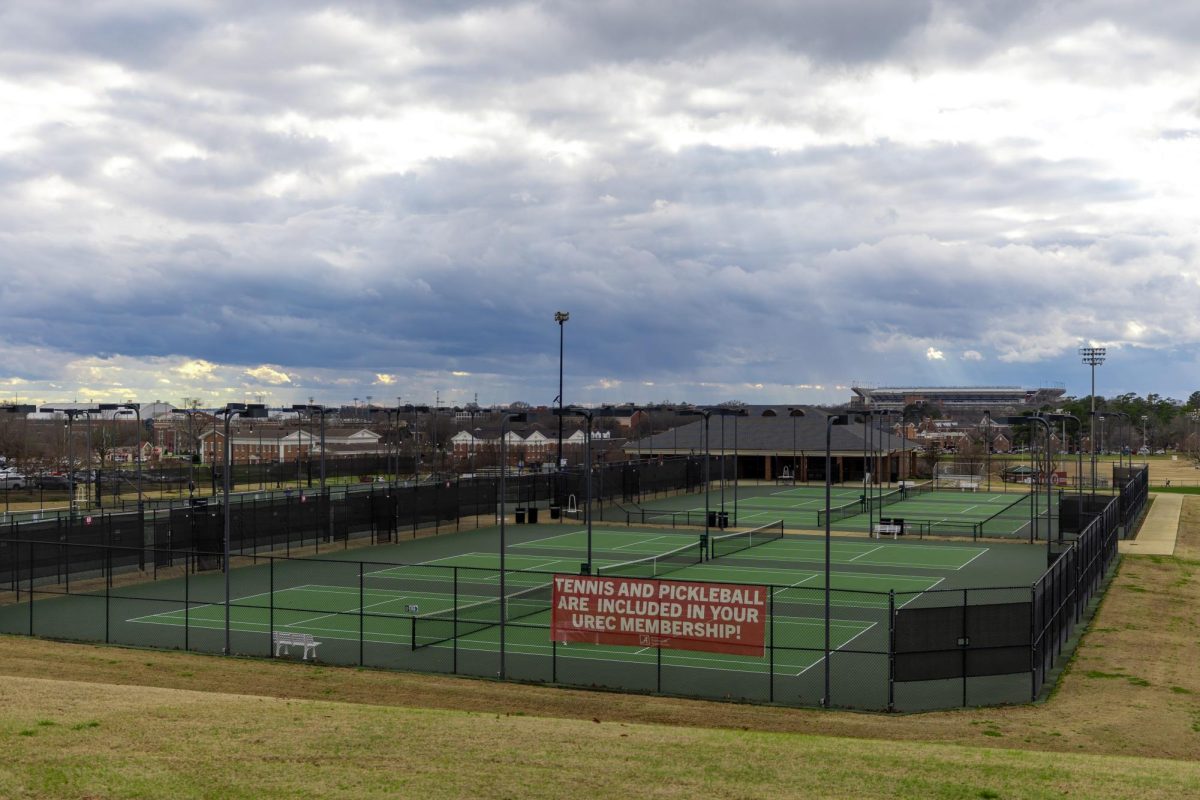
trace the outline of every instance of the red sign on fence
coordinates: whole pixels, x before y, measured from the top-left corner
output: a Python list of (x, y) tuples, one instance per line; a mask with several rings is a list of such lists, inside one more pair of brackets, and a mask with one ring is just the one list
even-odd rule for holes
[(695, 650), (754, 656), (763, 656), (767, 607), (766, 586), (610, 577), (556, 575), (553, 582), (553, 605), (551, 638), (556, 641)]

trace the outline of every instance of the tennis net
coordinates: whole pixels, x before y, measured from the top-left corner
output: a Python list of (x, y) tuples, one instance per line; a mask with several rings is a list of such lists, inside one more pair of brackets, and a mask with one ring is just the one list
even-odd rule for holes
[(906, 486), (904, 490), (905, 496), (911, 498), (926, 494), (935, 491), (935, 481), (931, 480), (917, 485)]
[(823, 527), (827, 518), (829, 522), (837, 521), (863, 513), (864, 509), (864, 500), (860, 499), (850, 503), (828, 509), (818, 509), (817, 516), (817, 522), (819, 527)]
[(709, 555), (710, 559), (726, 556), (753, 547), (784, 538), (784, 523), (782, 519), (750, 530), (721, 535), (710, 539), (709, 548)]
[[(462, 606), (412, 617), (411, 635), (412, 649), (417, 650), (500, 625), (502, 603), (499, 597)], [(504, 622), (510, 622), (552, 610), (552, 582), (508, 594), (507, 602), (503, 604), (505, 611)]]
[(607, 575), (625, 577), (654, 578), (690, 566), (701, 563), (704, 557), (704, 552), (699, 539), (693, 543), (659, 554), (596, 568), (597, 575)]
[(906, 498), (902, 490), (897, 489), (874, 497), (869, 498), (868, 502), (872, 511), (878, 509), (900, 502)]

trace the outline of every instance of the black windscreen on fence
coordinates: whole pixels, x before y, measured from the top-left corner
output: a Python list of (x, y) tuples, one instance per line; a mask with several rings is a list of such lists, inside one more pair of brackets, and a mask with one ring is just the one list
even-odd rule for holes
[(895, 681), (921, 681), (1030, 672), (1031, 659), (1031, 602), (968, 605), (964, 599), (964, 604), (944, 607), (901, 609), (895, 615)]

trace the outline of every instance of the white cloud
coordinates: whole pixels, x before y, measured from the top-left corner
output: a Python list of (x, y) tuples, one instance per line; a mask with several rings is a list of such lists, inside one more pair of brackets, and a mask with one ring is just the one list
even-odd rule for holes
[(291, 377), (285, 372), (275, 367), (268, 365), (261, 365), (252, 369), (245, 370), (246, 375), (262, 382), (274, 385), (279, 385), (291, 383)]
[[(539, 309), (568, 308), (568, 381), (602, 400), (649, 390), (699, 402), (725, 400), (744, 388), (767, 401), (839, 400), (841, 376), (1001, 381), (1027, 373), (1075, 380), (1074, 344), (1093, 339), (1114, 347), (1106, 377), (1123, 387), (1172, 393), (1189, 372), (1171, 363), (1200, 348), (1200, 239), (1191, 214), (1200, 180), (1200, 56), (1191, 6), (1167, 0), (1144, 8), (1039, 2), (1006, 5), (889, 3), (701, 5), (687, 20), (654, 6), (597, 0), (573, 4), (401, 4), (385, 15), (353, 3), (333, 11), (286, 3), (234, 15), (219, 6), (190, 8), (184, 27), (167, 13), (127, 27), (105, 3), (64, 13), (57, 4), (24, 4), (6, 16), (0, 43), (10, 62), (0, 81), (0, 170), (13, 190), (0, 198), (3, 341), (0, 380), (27, 380), (34, 391), (163, 392), (215, 400), (261, 382), (306, 395), (325, 391), (352, 396), (404, 381), (404, 395), (431, 402), (437, 389), (509, 400), (556, 394), (556, 342)], [(822, 347), (794, 346), (813, 335)]]

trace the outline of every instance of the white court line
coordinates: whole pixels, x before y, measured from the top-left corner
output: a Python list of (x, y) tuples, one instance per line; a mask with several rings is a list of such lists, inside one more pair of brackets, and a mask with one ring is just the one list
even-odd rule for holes
[(648, 544), (663, 539), (668, 539), (677, 538), (679, 535), (671, 534), (669, 535), (660, 535), (654, 536), (648, 539), (642, 539), (623, 545), (606, 548), (608, 550), (618, 550), (643, 544)]
[(960, 570), (968, 565), (976, 559), (988, 552), (989, 548), (984, 548), (974, 556), (959, 567), (956, 568), (956, 570)]
[(458, 557), (458, 554), (449, 556), (432, 559), (416, 564), (405, 564), (388, 566), (383, 569), (366, 572), (360, 574), (367, 576), (397, 571), (401, 572), (407, 569), (412, 569), (435, 564), (438, 562), (451, 560)]
[(906, 602), (896, 607), (897, 610), (903, 608), (918, 598), (926, 592), (930, 591), (936, 588), (945, 579), (939, 578), (934, 584), (918, 592)]
[[(212, 603), (201, 603), (194, 605), (189, 605), (182, 609), (174, 609), (150, 615), (146, 615), (126, 620), (126, 622), (135, 622), (154, 617), (184, 612), (186, 615), (193, 611), (208, 607), (222, 607), (226, 604), (223, 602), (214, 602)], [(272, 594), (272, 592), (268, 591), (231, 599), (231, 606), (236, 605), (238, 602)], [(163, 602), (179, 603), (175, 600), (164, 599)], [(291, 588), (304, 588), (302, 587), (288, 587)], [(282, 591), (277, 589), (275, 592)]]
[(849, 559), (846, 563), (854, 562), (866, 555), (868, 555), (881, 549), (885, 546), (884, 545), (880, 545), (875, 547)]
[(818, 573), (814, 573), (785, 587), (780, 587), (776, 588), (773, 594), (776, 596), (787, 589), (796, 587), (818, 576)]
[[(556, 560), (546, 562), (532, 566), (522, 567), (520, 571), (536, 571), (543, 567), (563, 563), (564, 559), (554, 559)], [(499, 581), (499, 574), (483, 578), (484, 581)]]
[(517, 543), (513, 546), (539, 546), (541, 543), (551, 541), (551, 540), (581, 534), (586, 534), (586, 529), (578, 529), (547, 537), (531, 540), (524, 542)]
[[(864, 628), (834, 649), (833, 647), (830, 652), (837, 652), (854, 640), (876, 626), (877, 622), (872, 622)], [(816, 661), (803, 669), (799, 672), (794, 674), (794, 678), (802, 675), (825, 660), (823, 653)]]

